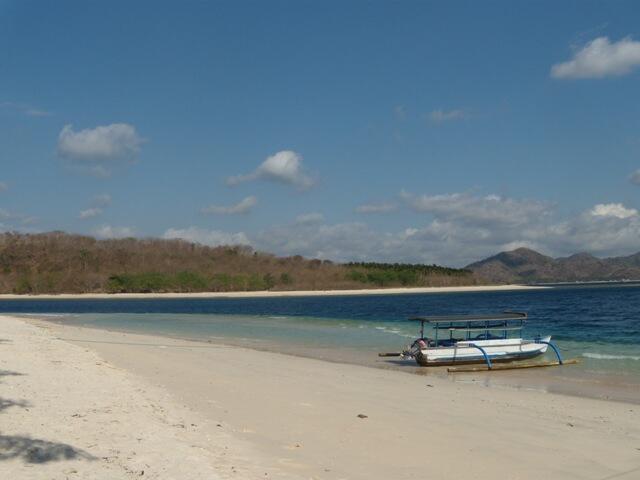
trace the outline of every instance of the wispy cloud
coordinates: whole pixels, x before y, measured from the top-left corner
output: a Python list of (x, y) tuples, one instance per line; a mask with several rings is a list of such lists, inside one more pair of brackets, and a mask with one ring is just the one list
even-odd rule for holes
[(301, 214), (296, 217), (296, 223), (300, 225), (307, 225), (320, 223), (324, 221), (324, 214), (316, 212), (311, 213)]
[(251, 173), (234, 176), (227, 178), (227, 184), (233, 186), (237, 185), (241, 183), (256, 180), (265, 180), (295, 186), (299, 188), (304, 189), (311, 187), (314, 183), (313, 179), (309, 175), (304, 172), (302, 156), (294, 151), (284, 150), (270, 156)]
[(0, 221), (5, 222), (10, 222), (12, 226), (19, 225), (30, 225), (38, 222), (36, 217), (12, 211), (2, 208), (0, 208)]
[(0, 108), (5, 109), (13, 110), (23, 115), (33, 117), (47, 117), (52, 115), (52, 113), (48, 111), (38, 108), (33, 107), (29, 105), (15, 102), (0, 102)]
[(5, 182), (1, 182), (0, 180), (0, 192), (3, 192), (8, 190), (8, 184)]
[(100, 194), (95, 196), (90, 200), (91, 207), (80, 211), (78, 218), (82, 220), (85, 220), (97, 217), (102, 215), (104, 209), (110, 205), (112, 200), (110, 194)]
[(394, 116), (397, 120), (403, 121), (406, 120), (407, 116), (407, 110), (405, 106), (403, 105), (396, 105), (393, 110)]
[(78, 218), (84, 220), (94, 218), (101, 215), (104, 211), (100, 208), (89, 208), (84, 210), (80, 211), (79, 216)]
[(609, 76), (621, 76), (629, 73), (635, 68), (640, 67), (640, 42), (635, 41), (628, 37), (612, 43), (607, 36), (602, 36), (591, 41), (575, 52), (571, 60), (553, 65), (551, 69), (551, 77), (561, 79), (601, 78)]
[(629, 176), (629, 181), (635, 185), (636, 185), (640, 186), (640, 169), (638, 169)]
[(134, 230), (130, 227), (116, 226), (106, 225), (102, 225), (102, 226), (95, 228), (92, 232), (96, 237), (105, 239), (122, 238), (134, 237)]
[(403, 191), (399, 195), (410, 208), (417, 212), (430, 213), (437, 218), (463, 220), (468, 223), (487, 225), (506, 224), (519, 225), (550, 214), (553, 205), (545, 202), (509, 198), (493, 194), (484, 196), (478, 196), (467, 193), (457, 193), (434, 195), (416, 195)]
[(208, 230), (193, 226), (183, 229), (171, 228), (165, 231), (162, 237), (166, 239), (179, 239), (210, 246), (237, 245), (249, 245), (251, 244), (247, 236), (242, 232), (232, 233), (215, 230)]
[(44, 110), (33, 108), (29, 108), (24, 111), (25, 115), (33, 117), (45, 117), (50, 116), (53, 114), (49, 112)]
[(250, 212), (257, 203), (257, 198), (254, 196), (250, 196), (245, 198), (236, 204), (228, 206), (219, 206), (213, 205), (206, 207), (201, 210), (203, 214), (231, 215), (246, 214)]
[(13, 214), (9, 211), (3, 208), (0, 208), (0, 220), (3, 221), (4, 221), (15, 218)]
[(59, 134), (57, 150), (60, 157), (73, 161), (87, 172), (99, 176), (109, 176), (113, 165), (119, 162), (131, 162), (136, 158), (144, 141), (138, 134), (134, 126), (122, 123), (106, 125), (88, 129), (75, 131), (72, 125), (66, 125)]
[(96, 195), (92, 198), (91, 203), (93, 206), (102, 208), (106, 207), (110, 205), (112, 200), (111, 196), (108, 194), (99, 194), (97, 195)]
[(357, 206), (355, 210), (358, 213), (369, 214), (384, 213), (388, 213), (396, 210), (398, 205), (391, 203), (380, 203), (378, 204), (365, 204)]
[(443, 123), (468, 119), (470, 115), (466, 110), (460, 109), (447, 110), (437, 109), (429, 112), (428, 117), (429, 121), (434, 124), (441, 124)]

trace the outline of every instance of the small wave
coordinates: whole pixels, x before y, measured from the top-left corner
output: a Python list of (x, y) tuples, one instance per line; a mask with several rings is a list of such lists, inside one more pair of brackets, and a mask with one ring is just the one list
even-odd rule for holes
[(640, 361), (640, 356), (628, 355), (616, 355), (610, 354), (590, 353), (582, 353), (583, 357), (602, 360), (631, 360)]
[(402, 337), (411, 338), (415, 337), (413, 335), (409, 335), (405, 333), (404, 333), (398, 329), (381, 326), (376, 326), (375, 329), (387, 333), (389, 333), (401, 336)]

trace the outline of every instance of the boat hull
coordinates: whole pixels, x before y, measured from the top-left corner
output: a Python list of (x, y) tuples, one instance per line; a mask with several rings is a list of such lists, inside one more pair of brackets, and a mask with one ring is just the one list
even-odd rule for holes
[[(416, 362), (422, 366), (440, 366), (468, 364), (485, 364), (486, 360), (482, 352), (471, 344), (477, 345), (483, 349), (492, 362), (508, 362), (529, 359), (542, 355), (547, 351), (548, 344), (518, 339), (501, 339), (494, 340), (462, 341), (451, 347), (430, 347), (420, 349), (415, 356)], [(549, 342), (551, 337), (547, 337), (540, 339), (544, 342)]]

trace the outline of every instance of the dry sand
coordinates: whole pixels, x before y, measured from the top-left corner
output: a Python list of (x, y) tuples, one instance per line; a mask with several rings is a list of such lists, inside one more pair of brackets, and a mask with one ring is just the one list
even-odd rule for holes
[[(632, 404), (455, 383), (440, 377), (414, 375), (203, 343), (48, 324), (44, 328), (1, 316), (0, 369), (24, 374), (0, 376), (0, 395), (3, 399), (0, 421), (0, 478), (130, 478), (144, 470), (144, 478), (189, 479), (193, 478), (376, 479), (636, 479), (640, 478), (640, 407)], [(71, 445), (51, 452), (73, 453), (68, 460), (37, 451), (6, 452), (7, 439), (18, 435), (45, 441)]]
[(491, 285), (485, 286), (437, 287), (403, 288), (364, 289), (348, 290), (322, 290), (300, 291), (266, 291), (234, 292), (208, 292), (186, 293), (126, 293), (118, 294), (98, 293), (76, 294), (50, 294), (30, 295), (0, 294), (0, 300), (25, 299), (125, 299), (174, 298), (243, 298), (276, 297), (321, 296), (380, 295), (469, 292), (526, 290), (552, 288), (545, 286), (513, 285)]

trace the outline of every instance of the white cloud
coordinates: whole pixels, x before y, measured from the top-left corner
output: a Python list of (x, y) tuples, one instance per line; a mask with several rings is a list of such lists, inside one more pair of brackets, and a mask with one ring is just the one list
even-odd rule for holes
[(629, 176), (629, 181), (635, 185), (639, 185), (640, 187), (640, 169), (638, 169)]
[(134, 237), (134, 230), (129, 227), (122, 227), (107, 225), (103, 225), (93, 230), (92, 232), (96, 237), (106, 239), (123, 238)]
[(499, 224), (520, 225), (549, 214), (551, 210), (551, 204), (530, 200), (521, 200), (503, 197), (496, 195), (476, 196), (466, 193), (459, 193), (436, 195), (415, 195), (404, 191), (399, 195), (414, 211), (433, 214), (436, 218), (452, 220), (463, 220), (470, 224), (492, 225)]
[(608, 37), (602, 36), (595, 39), (588, 43), (581, 49), (576, 52), (571, 60), (553, 65), (551, 69), (551, 76), (558, 79), (573, 78), (600, 78), (608, 76), (618, 76), (630, 73), (635, 68), (640, 66), (640, 42), (634, 41), (629, 37), (624, 38), (617, 42), (611, 43)]
[(183, 229), (179, 229), (171, 228), (165, 231), (162, 237), (166, 239), (181, 239), (192, 242), (210, 246), (235, 245), (251, 245), (247, 236), (242, 232), (232, 233), (215, 230), (208, 230), (193, 226)]
[(259, 233), (255, 242), (259, 249), (283, 255), (301, 255), (314, 258), (329, 259), (337, 261), (366, 260), (379, 243), (379, 236), (362, 223), (349, 223), (330, 225), (323, 224), (319, 222), (311, 223), (296, 223), (290, 225), (276, 226)]
[(0, 182), (0, 192), (4, 192), (4, 191), (8, 190), (8, 186), (7, 183), (3, 182)]
[(324, 216), (322, 213), (315, 212), (309, 213), (298, 215), (296, 218), (296, 224), (315, 224), (324, 221)]
[(612, 203), (608, 204), (596, 204), (590, 212), (592, 216), (609, 217), (613, 217), (623, 219), (638, 215), (638, 210), (631, 208), (626, 208), (623, 204), (619, 203)]
[(101, 215), (104, 211), (100, 208), (91, 208), (80, 211), (79, 215), (79, 219), (85, 220), (86, 219), (94, 218)]
[(257, 198), (254, 196), (250, 196), (245, 198), (238, 203), (234, 205), (228, 206), (217, 206), (213, 205), (206, 207), (202, 209), (202, 213), (207, 214), (230, 215), (245, 214), (249, 213), (252, 209), (257, 203)]
[(364, 204), (356, 207), (356, 212), (359, 213), (369, 214), (372, 213), (387, 213), (397, 210), (397, 205), (390, 203), (381, 203), (379, 204)]
[(456, 109), (445, 111), (441, 109), (437, 109), (430, 112), (428, 116), (430, 121), (435, 124), (439, 124), (451, 121), (462, 120), (467, 119), (470, 115), (464, 110), (460, 109)]
[(421, 195), (417, 196), (404, 193), (405, 200), (417, 213), (425, 213), (424, 219), (397, 231), (377, 231), (360, 222), (352, 223), (327, 224), (323, 222), (298, 222), (272, 227), (257, 234), (254, 247), (282, 255), (299, 255), (343, 261), (374, 261), (435, 263), (456, 266), (463, 266), (501, 251), (514, 249), (523, 246), (558, 256), (587, 251), (597, 255), (617, 255), (633, 253), (640, 250), (640, 215), (636, 209), (613, 203), (596, 205), (573, 217), (559, 219), (557, 210), (550, 203), (511, 198), (495, 195), (448, 194), (436, 196)]
[(144, 141), (137, 133), (135, 127), (129, 124), (119, 123), (74, 132), (73, 125), (66, 125), (59, 134), (57, 150), (60, 157), (73, 161), (87, 172), (100, 177), (109, 176), (111, 167), (117, 163), (133, 161), (137, 156)]
[(233, 176), (227, 179), (227, 184), (233, 186), (245, 182), (261, 179), (295, 186), (302, 189), (311, 187), (314, 183), (313, 179), (303, 171), (302, 163), (303, 159), (301, 155), (293, 151), (285, 150), (270, 156), (255, 170), (249, 174)]

